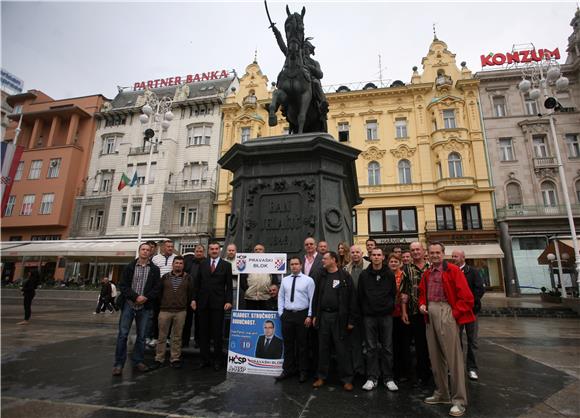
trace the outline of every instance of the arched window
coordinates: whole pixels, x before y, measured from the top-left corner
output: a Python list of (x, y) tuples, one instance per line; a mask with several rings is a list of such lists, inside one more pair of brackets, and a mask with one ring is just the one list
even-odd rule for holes
[(576, 194), (577, 202), (580, 203), (580, 180), (577, 180), (575, 184), (575, 188)]
[(378, 162), (374, 161), (373, 161), (368, 164), (368, 182), (370, 186), (380, 185), (380, 166)]
[(558, 206), (558, 198), (555, 184), (550, 181), (546, 181), (541, 184), (541, 192), (543, 200), (544, 206)]
[(451, 178), (463, 177), (462, 163), (460, 154), (456, 153), (457, 152), (453, 152), (449, 154), (448, 160), (449, 176)]
[(514, 209), (522, 207), (522, 194), (521, 189), (518, 183), (513, 182), (506, 184), (506, 191), (507, 203), (508, 209)]
[(410, 184), (412, 183), (411, 174), (411, 165), (409, 161), (405, 159), (399, 161), (398, 165), (399, 177), (399, 183), (402, 184)]

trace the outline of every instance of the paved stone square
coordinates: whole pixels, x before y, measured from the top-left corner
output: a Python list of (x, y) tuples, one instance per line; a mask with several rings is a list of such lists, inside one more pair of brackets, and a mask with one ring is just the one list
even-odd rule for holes
[[(354, 393), (344, 393), (335, 381), (316, 391), (309, 385), (290, 380), (276, 385), (271, 377), (232, 375), (221, 372), (191, 370), (198, 354), (189, 350), (185, 351), (184, 368), (178, 371), (167, 367), (145, 374), (136, 374), (127, 366), (121, 379), (111, 377), (118, 314), (91, 315), (94, 307), (90, 301), (76, 301), (34, 300), (31, 325), (25, 326), (15, 325), (22, 318), (22, 307), (19, 300), (2, 295), (2, 417), (135, 417), (176, 416), (215, 417), (447, 417), (448, 406), (427, 406), (421, 400), (431, 392), (413, 389), (409, 383), (402, 383), (398, 393), (389, 393), (382, 386), (369, 394), (361, 390), (362, 381), (357, 380)], [(479, 359), (480, 365), (480, 381), (468, 383), (469, 396), (468, 417), (545, 417), (580, 416), (580, 321), (576, 319), (500, 318), (481, 318)], [(153, 355), (149, 353), (146, 360), (153, 361)]]

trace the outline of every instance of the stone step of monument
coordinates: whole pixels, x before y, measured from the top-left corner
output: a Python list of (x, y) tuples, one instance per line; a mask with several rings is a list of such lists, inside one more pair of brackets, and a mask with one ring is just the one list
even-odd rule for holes
[(523, 307), (492, 307), (490, 308), (483, 308), (479, 314), (479, 316), (488, 317), (526, 317), (549, 318), (580, 318), (580, 316), (573, 309), (562, 307), (529, 308)]

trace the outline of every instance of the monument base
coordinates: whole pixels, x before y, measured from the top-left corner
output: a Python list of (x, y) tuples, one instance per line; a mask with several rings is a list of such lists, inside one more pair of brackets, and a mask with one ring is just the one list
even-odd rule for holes
[(327, 241), (331, 250), (336, 250), (339, 242), (352, 243), (352, 207), (362, 202), (358, 190), (355, 161), (360, 151), (340, 143), (325, 133), (307, 133), (309, 134), (268, 137), (234, 145), (217, 163), (233, 173), (232, 212), (229, 219), (226, 244), (235, 243), (239, 252), (252, 252), (255, 245), (259, 243), (264, 245), (267, 252), (285, 252), (290, 256), (302, 253), (304, 238), (309, 237)]

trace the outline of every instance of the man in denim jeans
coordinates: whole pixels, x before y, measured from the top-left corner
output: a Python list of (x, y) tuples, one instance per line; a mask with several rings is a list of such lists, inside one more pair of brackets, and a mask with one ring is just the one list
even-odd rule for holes
[(139, 257), (127, 265), (124, 271), (119, 287), (123, 300), (121, 311), (115, 356), (115, 362), (112, 372), (113, 376), (121, 376), (127, 355), (127, 340), (134, 318), (137, 329), (137, 337), (134, 347), (132, 357), (133, 366), (137, 371), (144, 372), (149, 371), (149, 367), (144, 363), (145, 335), (148, 323), (151, 319), (153, 303), (159, 296), (161, 290), (160, 271), (158, 267), (150, 261), (151, 245), (144, 243), (139, 246)]

